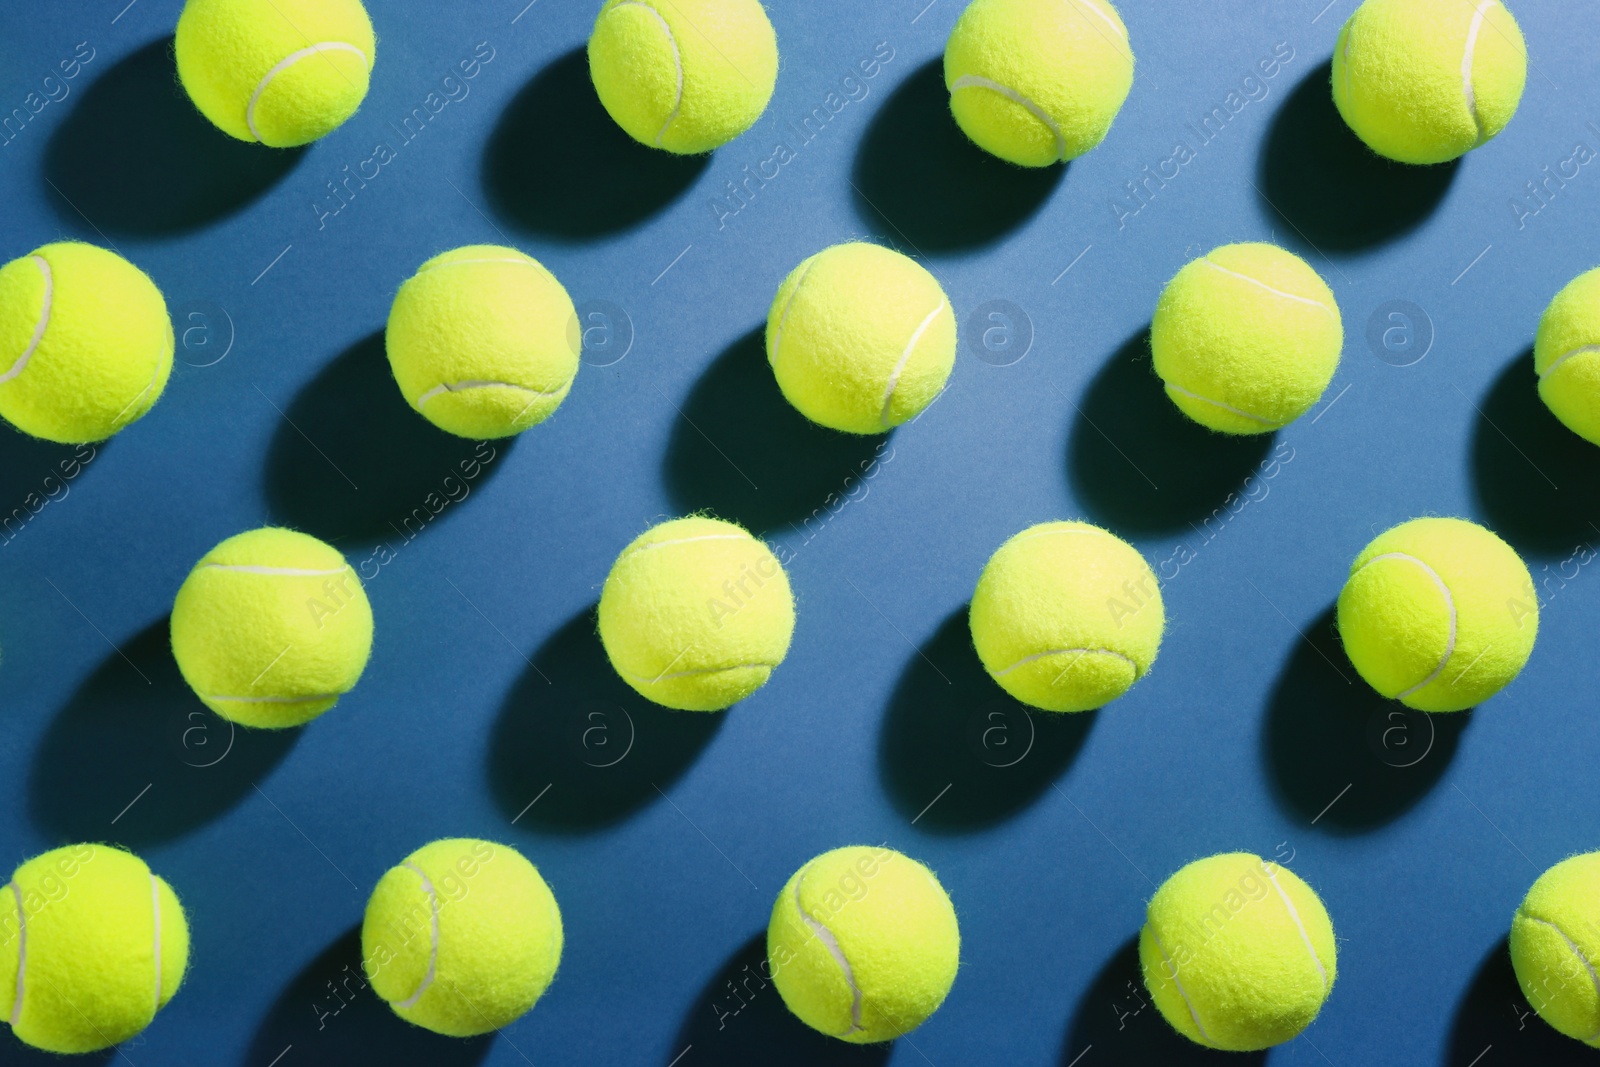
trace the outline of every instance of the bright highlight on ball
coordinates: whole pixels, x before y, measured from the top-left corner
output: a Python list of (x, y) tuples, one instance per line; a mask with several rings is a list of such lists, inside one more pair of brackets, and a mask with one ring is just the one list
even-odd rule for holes
[(0, 416), (25, 433), (59, 443), (83, 444), (107, 439), (144, 415), (162, 395), (171, 370), (176, 339), (163, 295), (147, 275), (117, 254), (91, 245), (65, 242), (46, 245), (0, 268)]
[(975, 647), (988, 673), (1013, 697), (1033, 707), (1055, 712), (1076, 712), (1098, 708), (1122, 695), (1153, 666), (1164, 629), (1164, 608), (1156, 576), (1134, 548), (1105, 530), (1080, 522), (1055, 522), (1036, 525), (1012, 537), (996, 551), (985, 567), (972, 598), (969, 619)]
[(588, 45), (591, 76), (602, 105), (624, 131), (644, 145), (683, 155), (706, 153), (747, 131), (763, 113), (773, 93), (778, 71), (778, 51), (775, 33), (759, 0), (607, 0), (600, 12)]
[(1206, 1047), (1230, 1051), (1258, 1051), (1293, 1039), (1315, 1020), (1336, 980), (1336, 944), (1330, 918), (1314, 890), (1289, 869), (1247, 853), (1228, 853), (1194, 861), (1171, 876), (1151, 899), (1138, 946), (1144, 982), (1163, 1017), (1182, 1035)]
[(1350, 659), (1364, 679), (1381, 694), (1422, 712), (1464, 711), (1495, 695), (1515, 678), (1531, 655), (1539, 627), (1538, 599), (1529, 572), (1517, 553), (1494, 533), (1469, 521), (1453, 518), (1421, 518), (1394, 527), (1370, 543), (1356, 559), (1338, 601), (1338, 627)]
[(1172, 401), (1191, 419), (1218, 432), (1245, 435), (1275, 432), (1306, 413), (1323, 394), (1337, 369), (1343, 344), (1342, 320), (1334, 295), (1316, 272), (1300, 258), (1271, 244), (1252, 243), (1223, 246), (1183, 267), (1163, 291), (1152, 322), (1151, 342), (1155, 369)]
[(1593, 961), (1600, 959), (1600, 923), (1596, 923), (1596, 901), (1600, 899), (1600, 851), (1565, 858), (1539, 876), (1513, 917), (1509, 940), (1513, 967), (1524, 996), (1542, 1019), (1562, 1034), (1600, 1048), (1600, 986), (1596, 983)]
[(1558, 293), (1541, 318), (1535, 346), (1535, 370), (1539, 379), (1539, 393), (1545, 404), (1565, 426), (1592, 443), (1600, 444), (1600, 268), (1579, 276)]
[(933, 873), (917, 861), (885, 847), (858, 846), (835, 849), (811, 860), (791, 877), (774, 904), (767, 937), (768, 964), (774, 983), (787, 1006), (802, 1022), (823, 1033), (858, 1045), (892, 1040), (917, 1028), (938, 1009), (953, 985), (959, 964), (960, 938), (956, 914), (949, 898)]
[(1131, 89), (1135, 65), (1127, 30), (1114, 6), (1107, 0), (974, 0), (958, 21), (948, 41), (944, 59), (944, 76), (956, 122), (973, 142), (994, 156), (1022, 166), (1042, 167), (1075, 159), (1102, 143)]
[(919, 415), (942, 392), (954, 365), (958, 330), (954, 312), (938, 281), (920, 265), (897, 252), (864, 242), (835, 245), (805, 260), (782, 282), (769, 312), (766, 334), (767, 356), (780, 388), (791, 404), (814, 423), (840, 431), (864, 435), (882, 433)]
[(171, 615), (172, 649), (185, 680), (205, 704), (222, 717), (249, 727), (282, 728), (304, 724), (333, 707), (359, 680), (369, 657), (373, 636), (372, 611), (357, 575), (338, 551), (310, 535), (271, 527), (235, 535), (216, 546), (195, 566), (177, 594)]
[(1527, 71), (1526, 43), (1514, 18), (1499, 0), (1366, 0), (1344, 25), (1335, 48), (1332, 71), (1333, 98), (1346, 123), (1375, 153), (1405, 164), (1431, 164), (1451, 161), (1494, 138), (1509, 124), (1520, 102)]

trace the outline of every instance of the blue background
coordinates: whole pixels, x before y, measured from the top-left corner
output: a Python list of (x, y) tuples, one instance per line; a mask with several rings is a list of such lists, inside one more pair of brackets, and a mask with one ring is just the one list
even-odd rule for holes
[[(1501, 138), (1454, 166), (1411, 171), (1378, 163), (1340, 125), (1326, 93), (1327, 59), (1355, 0), (1125, 1), (1139, 76), (1106, 144), (1064, 169), (1023, 174), (971, 150), (948, 119), (937, 63), (960, 0), (771, 5), (785, 63), (770, 110), (750, 133), (705, 159), (674, 160), (627, 142), (595, 103), (581, 52), (596, 5), (567, 0), (373, 3), (381, 45), (371, 94), (357, 117), (306, 151), (277, 153), (231, 142), (200, 120), (174, 85), (169, 48), (179, 0), (83, 1), (0, 9), (0, 111), (17, 106), (83, 41), (95, 58), (0, 150), (5, 258), (63, 236), (116, 246), (158, 280), (178, 320), (179, 362), (160, 405), (62, 481), (74, 452), (0, 431), (0, 512), (38, 510), (0, 546), (2, 862), (82, 838), (135, 847), (183, 896), (194, 940), (186, 986), (145, 1034), (99, 1059), (146, 1064), (493, 1063), (1185, 1063), (1211, 1058), (1174, 1037), (1139, 992), (1133, 942), (1154, 885), (1191, 858), (1237, 848), (1284, 860), (1321, 892), (1340, 936), (1339, 983), (1307, 1034), (1259, 1059), (1276, 1063), (1555, 1063), (1584, 1051), (1528, 1014), (1504, 956), (1510, 914), (1540, 870), (1600, 843), (1594, 693), (1600, 576), (1578, 562), (1600, 538), (1600, 453), (1562, 429), (1537, 401), (1529, 351), (1540, 311), (1563, 283), (1594, 264), (1600, 169), (1575, 164), (1536, 201), (1526, 188), (1600, 140), (1592, 18), (1559, 0), (1516, 2), (1532, 59), (1522, 110)], [(274, 521), (333, 540), (363, 572), (378, 624), (372, 665), (336, 711), (294, 733), (233, 732), (186, 691), (167, 650), (167, 611), (188, 568), (217, 540)], [(386, 867), (445, 834), (512, 842), (538, 864), (560, 899), (568, 936), (560, 977), (532, 1013), (497, 1036), (460, 1043), (408, 1028), (360, 986), (357, 935), (367, 893)], [(1545, 597), (1538, 646), (1519, 681), (1475, 712), (1436, 719), (1400, 714), (1360, 683), (1331, 632), (1331, 608), (1350, 560), (1378, 530), (1419, 514), (1462, 514), (1490, 524), (1525, 554)], [(617, 550), (653, 521), (706, 507), (750, 525), (786, 550), (800, 615), (791, 655), (763, 691), (722, 716), (654, 709), (617, 683), (592, 637), (592, 605)], [(893, 1047), (851, 1048), (805, 1031), (756, 978), (769, 904), (788, 875), (815, 852), (884, 841), (935, 868), (961, 914), (963, 968), (942, 1011)], [(550, 266), (592, 317), (589, 362), (557, 417), (488, 450), (438, 433), (407, 409), (387, 375), (380, 334), (396, 286), (432, 253), (473, 242), (515, 243)], [(916, 256), (941, 279), (964, 323), (987, 301), (1010, 301), (1010, 320), (980, 320), (939, 403), (885, 440), (850, 440), (810, 427), (784, 405), (763, 363), (759, 331), (780, 278), (805, 255), (848, 237), (883, 241)], [(964, 606), (985, 558), (1025, 524), (1081, 516), (1129, 537), (1162, 572), (1169, 625), (1157, 669), (1119, 703), (1070, 721), (1027, 716), (984, 678), (965, 635)], [(1236, 240), (1275, 240), (1307, 256), (1335, 290), (1347, 323), (1345, 360), (1321, 407), (1270, 440), (1224, 441), (1180, 420), (1149, 373), (1145, 336), (1159, 288), (1189, 258)], [(408, 142), (395, 129), (481, 41), (494, 57)], [(783, 139), (796, 157), (742, 204), (711, 205)], [(383, 142), (395, 158), (340, 206), (329, 191)], [(795, 148), (794, 123), (834, 93), (851, 98), (810, 142)], [(1173, 178), (1122, 200), (1183, 141), (1194, 153)], [(1193, 127), (1234, 91), (1237, 111), (1203, 143)], [(410, 537), (400, 531), (433, 494), (458, 497)], [(843, 82), (874, 49), (893, 54), (872, 79)], [(4, 1034), (0, 1060), (49, 1063)]]

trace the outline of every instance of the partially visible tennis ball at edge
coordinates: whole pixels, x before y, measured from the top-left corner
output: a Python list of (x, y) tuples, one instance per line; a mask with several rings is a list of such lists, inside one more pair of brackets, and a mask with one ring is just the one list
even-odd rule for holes
[(1509, 938), (1511, 961), (1521, 990), (1538, 1015), (1558, 1032), (1594, 1047), (1600, 1047), (1600, 989), (1596, 983), (1592, 962), (1600, 958), (1600, 922), (1594, 902), (1600, 899), (1600, 851), (1568, 857), (1539, 875), (1513, 916)]
[(1600, 444), (1600, 268), (1579, 276), (1562, 289), (1544, 312), (1538, 329), (1534, 354), (1539, 393), (1549, 410), (1570, 430), (1592, 443)]

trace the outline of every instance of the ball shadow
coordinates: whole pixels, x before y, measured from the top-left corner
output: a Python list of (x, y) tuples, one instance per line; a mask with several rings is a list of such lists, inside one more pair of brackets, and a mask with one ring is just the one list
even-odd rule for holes
[(93, 461), (103, 454), (110, 442), (87, 445), (62, 445), (28, 436), (0, 422), (0, 547), (21, 535), (29, 523), (55, 503), (65, 500), (73, 491), (73, 483)]
[(1133, 533), (1158, 533), (1188, 528), (1214, 516), (1267, 455), (1275, 435), (1234, 436), (1213, 432), (1190, 420), (1170, 401), (1153, 369), (1148, 327), (1122, 345), (1091, 382), (1077, 409), (1069, 443), (1068, 470), (1073, 490), (1088, 512), (1100, 521)]
[(1055, 782), (1076, 758), (1099, 712), (1060, 714), (1033, 710), (1013, 699), (988, 676), (972, 644), (965, 605), (944, 620), (934, 636), (908, 661), (893, 694), (879, 737), (879, 774), (898, 812), (932, 832), (963, 833), (987, 828), (1023, 810)]
[(1339, 113), (1331, 95), (1331, 60), (1315, 69), (1293, 91), (1274, 116), (1259, 164), (1259, 183), (1265, 209), (1283, 219), (1308, 242), (1324, 250), (1351, 251), (1368, 248), (1399, 236), (1419, 225), (1439, 206), (1457, 174), (1460, 161), (1430, 166), (1414, 166), (1390, 161), (1374, 153), (1352, 132)]
[(765, 930), (749, 938), (697, 995), (668, 1055), (677, 1055), (685, 1047), (694, 1047), (695, 1062), (720, 1067), (748, 1067), (751, 1063), (770, 1067), (821, 1067), (828, 1064), (855, 1067), (887, 1063), (894, 1044), (854, 1045), (816, 1032), (798, 1020), (787, 1008), (769, 976)]
[(283, 180), (303, 159), (303, 149), (272, 149), (235, 140), (211, 125), (189, 100), (177, 78), (171, 36), (143, 47), (94, 79), (69, 106), (68, 113), (49, 139), (43, 174), (68, 202), (61, 211), (76, 223), (80, 214), (109, 231), (139, 234), (166, 234), (193, 230), (241, 210)]
[(942, 60), (935, 59), (922, 66), (896, 87), (870, 123), (853, 166), (852, 177), (859, 214), (871, 225), (887, 222), (891, 236), (902, 237), (926, 253), (974, 248), (994, 242), (1030, 220), (1063, 180), (1069, 165), (1035, 168), (1018, 167), (990, 155), (972, 143), (954, 122), (943, 77)]
[(861, 436), (836, 432), (808, 421), (783, 397), (767, 361), (764, 328), (747, 333), (718, 357), (695, 385), (675, 422), (664, 461), (664, 480), (676, 508), (685, 513), (707, 510), (758, 531), (820, 522), (850, 499), (860, 499), (866, 481), (876, 473), (879, 453), (887, 447), (887, 435)]
[(290, 402), (270, 444), (264, 478), (267, 502), (274, 520), (334, 542), (349, 538), (368, 543), (397, 536), (407, 539), (445, 510), (464, 499), (499, 467), (495, 460), (511, 449), (513, 441), (475, 442), (451, 435), (433, 426), (406, 403), (390, 372), (381, 330), (360, 341), (329, 364)]
[(203, 706), (184, 682), (170, 651), (169, 621), (164, 617), (109, 654), (50, 724), (30, 771), (30, 807), (35, 822), (62, 840), (114, 841), (135, 848), (168, 841), (201, 827), (234, 807), (298, 742), (301, 730), (257, 730), (231, 724)]
[(359, 1063), (424, 1063), (446, 1067), (468, 1067), (482, 1062), (493, 1048), (495, 1034), (466, 1039), (446, 1037), (401, 1020), (369, 987), (363, 970), (359, 922), (340, 936), (299, 972), (279, 996), (253, 1036), (248, 1062), (268, 1064), (292, 1045), (294, 1062), (312, 1067), (344, 1067)]
[(1472, 711), (1432, 714), (1412, 711), (1396, 701), (1385, 700), (1360, 677), (1344, 652), (1335, 624), (1336, 610), (1331, 605), (1306, 629), (1306, 640), (1298, 642), (1272, 693), (1262, 738), (1263, 754), (1277, 796), (1294, 813), (1336, 832), (1359, 832), (1380, 826), (1400, 816), (1430, 791), (1447, 769), (1471, 720)]
[(1098, 1050), (1096, 1056), (1107, 1062), (1123, 1064), (1161, 1064), (1167, 1067), (1205, 1067), (1209, 1065), (1237, 1065), (1266, 1064), (1267, 1052), (1244, 1053), (1224, 1052), (1205, 1048), (1176, 1033), (1161, 1015), (1143, 984), (1138, 949), (1138, 934), (1128, 939), (1100, 970), (1075, 1011), (1060, 1057), (1063, 1067), (1076, 1062), (1090, 1045)]
[(688, 769), (723, 724), (723, 713), (677, 712), (646, 701), (625, 684), (610, 665), (596, 631), (595, 608), (591, 605), (564, 624), (539, 650), (506, 699), (494, 728), (488, 759), (491, 792), (504, 813), (515, 822), (554, 831), (584, 832), (616, 823), (655, 800)]
[(1566, 555), (1600, 535), (1600, 448), (1571, 432), (1549, 411), (1538, 394), (1531, 349), (1522, 352), (1507, 366), (1480, 404), (1482, 415), (1473, 423), (1472, 458), (1476, 493), (1497, 532), (1518, 546), (1545, 554)]
[(1478, 1061), (1492, 1044), (1500, 1061), (1555, 1067), (1593, 1065), (1596, 1054), (1580, 1042), (1559, 1033), (1537, 1016), (1522, 993), (1511, 962), (1508, 937), (1502, 937), (1484, 958), (1457, 1009), (1450, 1031), (1447, 1063), (1465, 1065)]
[(569, 51), (538, 73), (514, 98), (492, 132), (483, 158), (483, 183), (492, 206), (501, 217), (532, 232), (559, 239), (578, 240), (619, 232), (640, 224), (671, 205), (703, 174), (711, 156), (680, 156), (639, 144), (620, 129), (601, 105), (591, 82), (585, 48)]

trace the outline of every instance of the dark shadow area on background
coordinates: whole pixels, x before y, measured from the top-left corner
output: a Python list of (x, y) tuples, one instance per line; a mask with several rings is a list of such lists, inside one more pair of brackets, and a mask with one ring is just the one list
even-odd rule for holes
[(790, 1013), (767, 974), (766, 935), (764, 930), (749, 939), (694, 998), (689, 1013), (662, 1064), (692, 1045), (694, 1062), (712, 1067), (826, 1067), (830, 1065), (861, 1067), (887, 1063), (894, 1044), (854, 1045), (814, 1031)]
[(1357, 137), (1340, 116), (1331, 94), (1331, 60), (1314, 69), (1296, 88), (1274, 116), (1257, 171), (1265, 210), (1285, 220), (1300, 237), (1320, 249), (1347, 252), (1368, 248), (1397, 237), (1421, 224), (1440, 204), (1457, 174), (1460, 161), (1430, 166), (1407, 165), (1379, 157)]
[(408, 405), (393, 378), (386, 357), (382, 330), (360, 341), (331, 362), (287, 404), (270, 446), (265, 470), (266, 498), (274, 520), (334, 542), (349, 538), (366, 542), (402, 540), (405, 520), (416, 512), (427, 515), (413, 524), (422, 526), (469, 496), (497, 470), (515, 439), (475, 442), (440, 431)]
[(1296, 815), (1334, 832), (1358, 832), (1379, 827), (1404, 813), (1434, 787), (1454, 757), (1461, 735), (1471, 723), (1472, 711), (1432, 714), (1415, 712), (1396, 701), (1385, 700), (1362, 679), (1346, 656), (1335, 626), (1336, 610), (1330, 605), (1305, 631), (1305, 640), (1298, 641), (1273, 691), (1263, 731), (1263, 753), (1277, 797)]
[(686, 192), (708, 166), (712, 156), (680, 156), (637, 143), (619, 127), (601, 105), (590, 79), (586, 51), (580, 47), (558, 58), (540, 72), (517, 94), (497, 123), (485, 150), (483, 180), (493, 210), (516, 226), (553, 238), (579, 240), (627, 230), (665, 209)]
[(1148, 327), (1122, 345), (1091, 382), (1076, 411), (1069, 444), (1068, 471), (1072, 488), (1092, 517), (1130, 534), (1188, 530), (1222, 508), (1229, 495), (1239, 491), (1272, 447), (1274, 435), (1233, 436), (1214, 432), (1190, 420), (1173, 404), (1153, 370)]
[(50, 139), (44, 163), (44, 175), (70, 203), (57, 203), (58, 213), (76, 225), (82, 217), (109, 231), (139, 234), (175, 233), (195, 229), (241, 210), (285, 178), (303, 158), (303, 149), (274, 149), (239, 141), (217, 129), (197, 111), (178, 81), (171, 36), (149, 44), (101, 74), (92, 63), (71, 85), (74, 93), (61, 101), (67, 112)]
[(297, 743), (301, 730), (258, 730), (235, 725), (208, 710), (185, 684), (170, 651), (169, 620), (164, 617), (112, 651), (51, 722), (33, 762), (30, 774), (30, 804), (33, 821), (61, 840), (109, 841), (135, 848), (168, 841), (218, 818), (252, 791), (252, 783), (267, 775)]
[(847, 496), (859, 498), (863, 485), (877, 472), (873, 464), (881, 446), (888, 456), (887, 435), (864, 436), (842, 433), (816, 425), (799, 413), (782, 395), (766, 357), (764, 327), (743, 336), (716, 359), (696, 383), (675, 422), (664, 462), (664, 478), (675, 507), (686, 514), (704, 509), (762, 533), (838, 510)]
[(1059, 1060), (1063, 1067), (1075, 1062), (1089, 1046), (1095, 1047), (1094, 1061), (1115, 1064), (1162, 1065), (1166, 1067), (1197, 1067), (1231, 1065), (1238, 1067), (1267, 1063), (1267, 1052), (1246, 1053), (1224, 1052), (1203, 1048), (1174, 1031), (1162, 1016), (1143, 984), (1138, 949), (1139, 938), (1136, 933), (1119, 948), (1097, 975), (1075, 1011)]
[(275, 1002), (255, 1033), (247, 1062), (269, 1064), (292, 1045), (293, 1062), (308, 1067), (349, 1067), (354, 1064), (428, 1064), (437, 1067), (470, 1067), (484, 1061), (497, 1041), (494, 1034), (465, 1039), (442, 1036), (402, 1020), (368, 986), (363, 968), (359, 922), (333, 942), (294, 977)]
[[(1494, 529), (1518, 548), (1566, 559), (1579, 544), (1600, 540), (1600, 449), (1566, 428), (1550, 411), (1539, 396), (1531, 348), (1521, 353), (1506, 367), (1482, 400), (1475, 400), (1482, 413), (1473, 419), (1472, 464), (1476, 492)], [(1557, 572), (1543, 573), (1536, 562), (1531, 568), (1542, 596), (1555, 590), (1543, 583)]]
[[(1543, 1067), (1594, 1065), (1597, 1054), (1580, 1042), (1556, 1031), (1536, 1015), (1520, 989), (1511, 961), (1507, 936), (1501, 938), (1484, 958), (1458, 1006), (1450, 1032), (1449, 1049), (1444, 1062), (1452, 1067), (1467, 1067), (1483, 1058), (1479, 1066), (1493, 1058), (1496, 1063), (1537, 1064)], [(1482, 1057), (1491, 1044), (1495, 1050), (1493, 1057)]]
[(564, 624), (539, 650), (506, 699), (496, 722), (488, 755), (490, 788), (503, 813), (522, 827), (579, 833), (612, 824), (656, 800), (689, 768), (722, 725), (725, 713), (679, 712), (655, 705), (636, 694), (612, 669), (596, 631), (596, 608), (591, 605)]
[(31, 437), (0, 422), (0, 548), (24, 534), (29, 525), (69, 499), (75, 489), (75, 482), (106, 450), (110, 442), (87, 445), (63, 445)]
[(934, 59), (910, 75), (877, 110), (859, 148), (852, 175), (859, 214), (874, 229), (885, 223), (890, 238), (907, 240), (925, 253), (978, 247), (1000, 239), (1032, 218), (1062, 181), (1069, 164), (1040, 168), (1019, 167), (988, 154), (971, 142), (953, 120), (940, 59)]
[(898, 812), (930, 832), (959, 833), (978, 831), (1014, 815), (1031, 804), (1062, 775), (1077, 756), (1099, 712), (1064, 714), (1030, 710), (1001, 689), (986, 673), (972, 643), (965, 604), (945, 620), (932, 638), (908, 660), (891, 698), (879, 737), (879, 773)]

